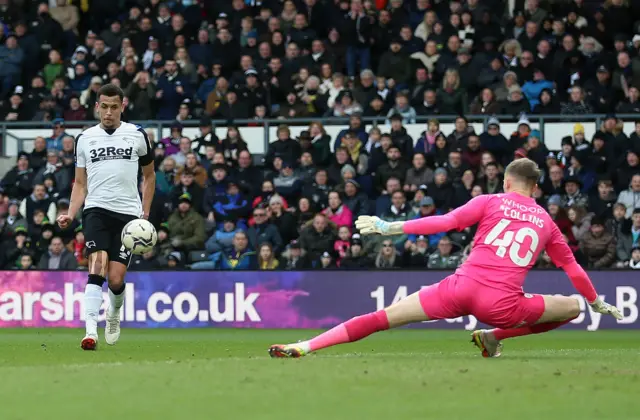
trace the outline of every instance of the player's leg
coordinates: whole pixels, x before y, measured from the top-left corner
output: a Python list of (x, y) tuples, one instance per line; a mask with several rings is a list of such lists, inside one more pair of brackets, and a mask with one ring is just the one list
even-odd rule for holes
[(340, 344), (358, 341), (376, 332), (398, 327), (411, 323), (429, 320), (421, 304), (420, 292), (417, 292), (382, 310), (355, 317), (329, 330), (310, 340), (299, 343), (287, 345), (274, 345), (269, 350), (271, 357), (300, 357), (315, 351)]
[[(528, 299), (523, 301), (524, 319), (526, 325), (513, 328), (498, 328), (491, 330), (481, 330), (473, 332), (473, 338), (476, 344), (480, 347), (484, 346), (487, 351), (492, 354), (491, 349), (498, 347), (501, 340), (516, 337), (547, 332), (560, 327), (568, 323), (580, 314), (580, 308), (578, 300), (575, 298), (562, 296), (540, 295), (533, 295), (536, 300)], [(541, 316), (535, 314), (541, 312)]]
[(98, 340), (98, 335), (97, 328), (99, 311), (102, 304), (103, 298), (102, 288), (107, 274), (108, 264), (108, 256), (106, 251), (102, 250), (98, 250), (88, 255), (88, 268), (89, 272), (87, 284), (85, 288), (84, 298), (85, 316), (86, 334), (81, 343), (81, 347), (85, 350), (95, 350)]
[(103, 295), (102, 288), (107, 276), (109, 263), (108, 251), (110, 244), (110, 237), (108, 231), (108, 224), (104, 219), (100, 213), (93, 209), (83, 212), (83, 223), (85, 238), (85, 242), (88, 255), (88, 281), (85, 289), (84, 298), (86, 335), (82, 341), (81, 347), (86, 350), (95, 350), (98, 342), (98, 334), (97, 330), (98, 316), (103, 299)]
[(114, 225), (112, 228), (111, 247), (109, 251), (109, 255), (110, 261), (108, 275), (108, 288), (109, 306), (106, 312), (105, 341), (110, 345), (115, 345), (120, 336), (120, 310), (123, 305), (125, 296), (125, 277), (131, 258), (131, 253), (121, 244), (121, 233), (127, 221), (123, 221), (114, 220)]
[(277, 345), (270, 348), (271, 357), (299, 357), (311, 352), (335, 345), (357, 341), (379, 331), (397, 327), (416, 322), (459, 317), (468, 314), (465, 309), (472, 291), (460, 276), (454, 274), (438, 283), (422, 289), (417, 292), (382, 310), (353, 318), (310, 340), (301, 343), (286, 345)]
[(106, 313), (105, 340), (109, 345), (113, 345), (118, 341), (120, 334), (120, 310), (124, 302), (126, 284), (124, 280), (128, 266), (118, 261), (112, 261), (109, 263), (108, 286), (109, 306)]

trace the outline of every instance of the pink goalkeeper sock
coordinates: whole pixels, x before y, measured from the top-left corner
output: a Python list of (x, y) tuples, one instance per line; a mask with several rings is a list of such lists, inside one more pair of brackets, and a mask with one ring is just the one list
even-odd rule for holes
[(340, 344), (357, 341), (370, 335), (376, 332), (389, 329), (389, 324), (385, 310), (374, 312), (353, 318), (323, 333), (309, 341), (310, 351), (314, 351)]
[(540, 333), (547, 332), (560, 327), (568, 323), (575, 318), (564, 321), (562, 321), (539, 324), (517, 328), (509, 329), (501, 329), (499, 328), (492, 330), (494, 337), (499, 341), (504, 339)]

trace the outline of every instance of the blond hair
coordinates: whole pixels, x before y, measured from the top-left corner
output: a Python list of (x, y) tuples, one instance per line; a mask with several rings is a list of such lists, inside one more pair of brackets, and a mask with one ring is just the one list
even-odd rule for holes
[(537, 184), (541, 174), (540, 170), (535, 162), (527, 158), (523, 158), (512, 161), (505, 170), (505, 175), (511, 176), (531, 187)]

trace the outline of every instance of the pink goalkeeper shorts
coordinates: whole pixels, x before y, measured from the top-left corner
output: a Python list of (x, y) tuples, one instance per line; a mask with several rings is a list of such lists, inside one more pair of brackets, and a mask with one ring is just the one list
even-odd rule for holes
[(453, 274), (440, 282), (422, 289), (419, 293), (420, 301), (425, 313), (431, 320), (455, 318), (467, 315), (473, 315), (481, 322), (499, 328), (511, 328), (534, 324), (543, 314), (545, 307), (542, 295), (535, 294), (507, 292), (498, 290), (479, 283), (468, 277)]

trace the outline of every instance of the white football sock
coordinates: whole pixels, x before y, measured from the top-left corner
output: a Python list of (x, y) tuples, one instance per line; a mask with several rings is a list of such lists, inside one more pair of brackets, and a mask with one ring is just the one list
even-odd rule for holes
[(123, 304), (125, 296), (125, 292), (123, 287), (122, 293), (115, 295), (109, 287), (108, 294), (110, 305), (108, 311), (109, 316), (112, 316), (118, 313)]
[(87, 284), (85, 290), (84, 299), (85, 311), (86, 333), (88, 335), (97, 335), (97, 327), (99, 311), (103, 301), (102, 288), (94, 284)]

